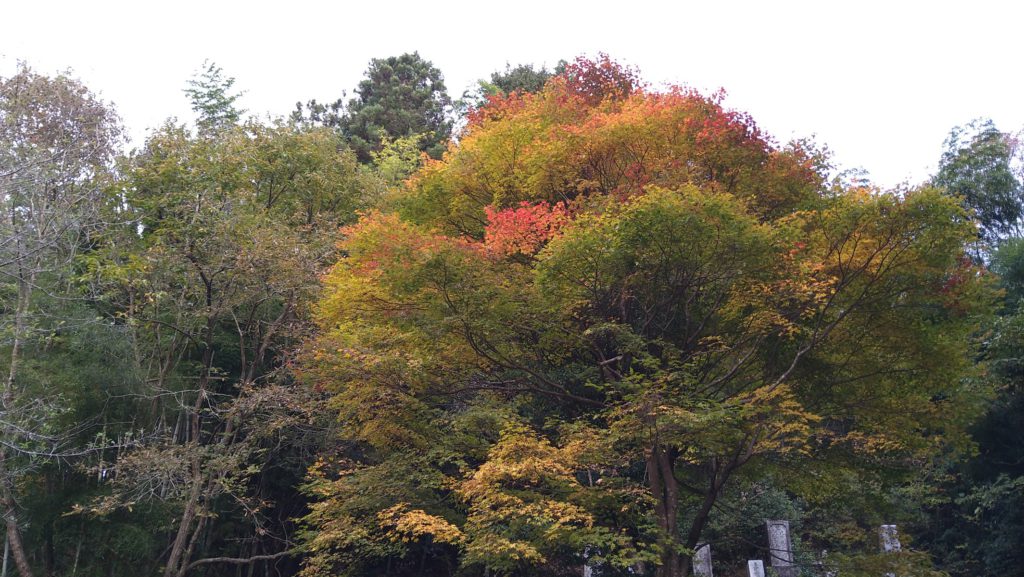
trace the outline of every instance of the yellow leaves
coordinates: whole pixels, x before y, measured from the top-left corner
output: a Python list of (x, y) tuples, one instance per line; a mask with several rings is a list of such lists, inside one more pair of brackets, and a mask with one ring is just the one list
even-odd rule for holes
[(535, 436), (523, 429), (513, 428), (503, 434), (501, 440), (489, 451), (488, 460), (460, 487), (460, 493), (467, 499), (496, 497), (495, 491), (505, 488), (515, 489), (542, 488), (549, 483), (561, 484), (574, 482), (571, 469), (567, 466), (561, 451), (551, 445), (549, 441)]
[(408, 503), (400, 503), (382, 511), (377, 514), (378, 523), (386, 530), (386, 536), (391, 539), (407, 543), (419, 540), (425, 537), (430, 537), (434, 542), (455, 545), (462, 545), (465, 540), (465, 536), (459, 528), (441, 517), (429, 514), (419, 509), (411, 509)]
[(744, 407), (747, 419), (751, 424), (753, 442), (748, 451), (752, 454), (770, 453), (793, 456), (809, 454), (816, 425), (823, 420), (820, 416), (807, 410), (797, 399), (788, 385), (780, 384), (760, 387), (741, 397), (739, 401)]
[(480, 563), (498, 568), (505, 568), (510, 569), (522, 565), (540, 564), (546, 562), (545, 556), (532, 544), (522, 541), (516, 541), (500, 535), (491, 533), (484, 533), (478, 538), (473, 540), (467, 545), (465, 562), (470, 563)]
[(839, 440), (849, 445), (853, 450), (870, 457), (887, 458), (901, 454), (907, 450), (907, 444), (902, 440), (882, 432), (852, 431), (842, 436)]
[(573, 493), (581, 488), (575, 478), (568, 452), (555, 447), (522, 426), (513, 426), (504, 432), (500, 440), (489, 452), (487, 461), (456, 489), (469, 508), (466, 527), (468, 541), (467, 557), (470, 562), (482, 562), (493, 567), (514, 567), (522, 563), (545, 563), (545, 553), (566, 542), (582, 542), (579, 533), (590, 530), (594, 525), (594, 518), (584, 507), (572, 500)]

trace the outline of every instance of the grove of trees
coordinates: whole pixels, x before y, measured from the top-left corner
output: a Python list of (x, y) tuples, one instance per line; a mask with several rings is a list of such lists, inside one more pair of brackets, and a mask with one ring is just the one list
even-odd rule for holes
[[(288, 119), (247, 119), (231, 76), (206, 62), (183, 90), (197, 116), (192, 124), (169, 120), (130, 151), (116, 111), (73, 77), (42, 75), (25, 65), (0, 83), (0, 506), (5, 528), (2, 574), (65, 576), (532, 576), (613, 575), (687, 576), (698, 544), (711, 543), (718, 575), (746, 575), (746, 559), (767, 559), (764, 519), (788, 519), (800, 574), (1008, 576), (1024, 567), (1023, 364), (1024, 200), (1019, 139), (982, 120), (954, 129), (931, 181), (890, 191), (835, 176), (828, 154), (808, 140), (779, 144), (718, 95), (678, 87), (656, 90), (606, 55), (562, 61), (553, 69), (506, 65), (459, 102), (449, 97), (440, 69), (414, 53), (372, 60), (352, 99), (300, 104)], [(905, 550), (879, 554), (877, 525), (898, 523)]]

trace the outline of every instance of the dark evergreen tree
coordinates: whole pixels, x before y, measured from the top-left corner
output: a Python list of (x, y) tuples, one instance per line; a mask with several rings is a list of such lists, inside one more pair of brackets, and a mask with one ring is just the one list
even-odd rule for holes
[(421, 149), (438, 158), (453, 130), (449, 114), (452, 103), (444, 83), (443, 75), (431, 62), (422, 58), (417, 51), (394, 57), (371, 60), (364, 79), (355, 90), (356, 97), (349, 101), (347, 113), (341, 122), (343, 132), (363, 163), (371, 161), (371, 153), (380, 150), (385, 137), (395, 139), (420, 134), (425, 135), (421, 142)]

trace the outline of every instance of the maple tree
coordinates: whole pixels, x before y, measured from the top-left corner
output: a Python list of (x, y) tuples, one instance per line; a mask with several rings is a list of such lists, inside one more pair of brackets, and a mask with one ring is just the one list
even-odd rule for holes
[(961, 378), (970, 371), (968, 338), (989, 299), (985, 277), (963, 255), (974, 228), (956, 201), (930, 188), (895, 193), (825, 186), (819, 155), (799, 145), (777, 148), (745, 114), (724, 109), (720, 95), (708, 97), (689, 90), (648, 91), (609, 62), (579, 63), (538, 93), (495, 96), (473, 113), (459, 144), (412, 176), (394, 214), (370, 213), (345, 231), (344, 257), (327, 277), (318, 315), (322, 331), (303, 363), (306, 380), (330, 394), (342, 425), (338, 444), (313, 470), (309, 491), (319, 500), (306, 520), (310, 553), (306, 574), (412, 574), (461, 568), (472, 573), (559, 575), (578, 571), (586, 556), (609, 571), (687, 575), (691, 555), (727, 487), (749, 471), (803, 469), (804, 475), (785, 475), (790, 489), (818, 499), (835, 498), (849, 477), (916, 462), (951, 442), (961, 442), (975, 393)]

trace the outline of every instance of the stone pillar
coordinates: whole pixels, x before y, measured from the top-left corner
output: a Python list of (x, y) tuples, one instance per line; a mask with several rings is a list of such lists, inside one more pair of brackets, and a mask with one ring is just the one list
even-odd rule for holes
[(584, 564), (582, 573), (583, 577), (600, 577), (601, 573), (600, 565), (590, 559), (598, 551), (588, 546), (584, 550), (583, 556), (584, 560)]
[(880, 538), (881, 552), (886, 553), (897, 552), (901, 550), (901, 544), (898, 537), (897, 525), (882, 525), (879, 532)]
[[(880, 548), (883, 553), (894, 553), (901, 551), (901, 544), (898, 537), (897, 525), (882, 525), (879, 530), (880, 542)], [(885, 573), (885, 577), (895, 577), (894, 573)]]
[(792, 548), (789, 530), (789, 522), (785, 520), (766, 520), (770, 557), (770, 563), (779, 577), (798, 577), (799, 572), (794, 563)]
[(765, 571), (763, 563), (761, 560), (748, 560), (748, 577), (765, 577)]
[(706, 543), (699, 543), (696, 548), (693, 560), (693, 573), (695, 577), (713, 577), (711, 550), (710, 544)]

